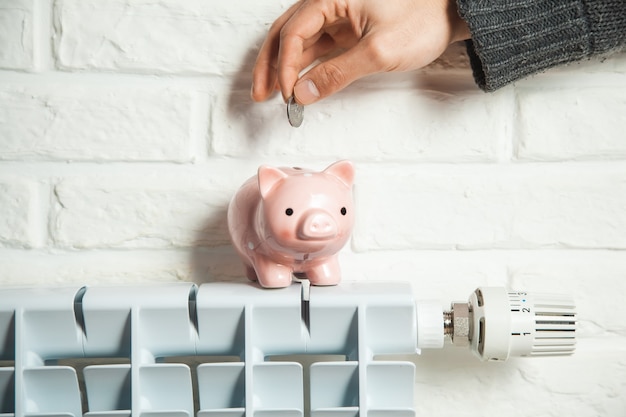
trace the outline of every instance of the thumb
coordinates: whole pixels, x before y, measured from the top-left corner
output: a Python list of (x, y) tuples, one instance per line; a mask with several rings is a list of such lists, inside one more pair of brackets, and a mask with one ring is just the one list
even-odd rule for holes
[(304, 105), (308, 105), (327, 97), (344, 88), (356, 80), (373, 73), (378, 72), (371, 59), (368, 59), (366, 51), (360, 43), (338, 56), (317, 65), (301, 77), (296, 83), (294, 87), (294, 94), (297, 102)]

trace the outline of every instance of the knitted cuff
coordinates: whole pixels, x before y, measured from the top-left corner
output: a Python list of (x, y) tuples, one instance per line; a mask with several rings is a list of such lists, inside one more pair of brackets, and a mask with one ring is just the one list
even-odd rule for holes
[(475, 79), (480, 88), (486, 91), (493, 91), (507, 84), (532, 74), (563, 63), (579, 60), (589, 56), (592, 51), (590, 29), (585, 7), (581, 0), (561, 0), (557, 2), (542, 0), (458, 0), (459, 14), (468, 24), (472, 38), (466, 43)]
[(609, 53), (620, 50), (626, 45), (626, 0), (583, 0), (584, 5), (590, 28), (591, 48), (595, 54)]

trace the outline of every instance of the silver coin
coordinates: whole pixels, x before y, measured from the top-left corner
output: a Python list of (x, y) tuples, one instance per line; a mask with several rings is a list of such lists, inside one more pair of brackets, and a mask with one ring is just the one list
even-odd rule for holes
[(287, 107), (287, 112), (288, 120), (291, 126), (295, 127), (299, 127), (303, 121), (303, 117), (304, 107), (296, 102), (293, 96), (288, 100)]

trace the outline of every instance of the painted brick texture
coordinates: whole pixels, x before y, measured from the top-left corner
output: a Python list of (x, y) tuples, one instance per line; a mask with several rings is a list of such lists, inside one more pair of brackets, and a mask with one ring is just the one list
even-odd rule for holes
[(193, 0), (189, 1), (160, 0), (155, 2), (146, 2), (118, 0), (103, 2), (95, 0), (63, 0), (55, 3), (56, 62), (61, 68), (181, 74), (220, 74), (236, 72), (242, 64), (251, 65), (246, 60), (247, 53), (265, 33), (264, 23), (270, 20), (280, 8), (278, 3), (264, 2), (260, 4)]
[(36, 238), (38, 222), (36, 218), (39, 211), (40, 211), (37, 187), (30, 181), (26, 179), (17, 177), (0, 177), (0, 206), (2, 209), (2, 215), (0, 218), (0, 246), (5, 247), (29, 248), (36, 245)]
[(277, 97), (258, 105), (249, 99), (252, 66), (259, 46), (270, 24), (292, 1), (140, 0), (8, 0), (0, 2), (0, 287), (20, 285), (92, 285), (186, 281), (246, 281), (226, 230), (226, 207), (235, 190), (263, 164), (323, 168), (336, 159), (351, 159), (357, 170), (355, 190), (357, 220), (351, 243), (340, 253), (345, 280), (410, 280), (416, 299), (463, 300), (478, 286), (495, 285), (540, 292), (572, 293), (580, 311), (578, 353), (568, 358), (517, 359), (504, 363), (480, 363), (466, 350), (450, 347), (408, 358), (416, 364), (416, 415), (447, 416), (626, 416), (626, 334), (624, 298), (626, 287), (626, 54), (559, 68), (485, 95), (474, 85), (463, 46), (453, 44), (440, 60), (418, 72), (369, 76), (323, 102), (307, 107), (303, 126), (296, 130), (287, 124), (284, 102)]
[(229, 238), (224, 221), (216, 221), (209, 225), (197, 222), (209, 213), (220, 213), (229, 202), (228, 190), (234, 186), (224, 181), (211, 181), (211, 177), (176, 175), (153, 173), (138, 177), (118, 176), (96, 177), (88, 176), (62, 180), (53, 187), (56, 203), (50, 221), (51, 240), (58, 246), (77, 248), (118, 248), (190, 247), (196, 245), (229, 245)]
[(22, 70), (28, 70), (32, 68), (34, 61), (34, 8), (33, 0), (7, 0), (0, 3), (0, 67), (9, 69)]
[[(419, 95), (410, 87), (406, 76), (391, 76), (391, 85), (385, 84), (391, 91), (380, 86), (384, 81), (380, 77), (360, 83), (355, 92), (343, 92), (321, 104), (305, 109), (306, 113), (304, 129), (296, 131), (284, 122), (284, 105), (279, 101), (268, 103), (262, 108), (250, 108), (249, 89), (235, 91), (231, 106), (228, 97), (215, 105), (215, 116), (212, 126), (212, 150), (216, 153), (236, 157), (243, 157), (252, 151), (262, 156), (283, 155), (294, 159), (304, 154), (310, 157), (327, 159), (343, 155), (363, 161), (384, 159), (411, 162), (496, 162), (506, 150), (502, 140), (513, 121), (514, 100), (510, 91), (487, 96), (475, 88), (469, 80), (451, 76), (454, 85), (462, 91), (462, 96), (451, 96), (447, 91), (427, 90)], [(367, 130), (359, 126), (360, 117), (368, 117), (374, 121)], [(334, 122), (333, 115), (352, 114), (359, 117), (345, 117), (342, 123)], [(229, 112), (237, 114), (241, 122), (234, 125), (228, 116)], [(442, 124), (448, 126), (444, 135), (439, 131)], [(483, 123), (474, 122), (485, 115), (489, 115)]]
[(615, 113), (615, 109), (623, 109), (626, 104), (626, 92), (623, 86), (602, 86), (590, 87), (586, 86), (578, 89), (554, 89), (550, 91), (531, 87), (520, 89), (517, 96), (519, 116), (517, 157), (521, 160), (552, 161), (598, 159), (623, 159), (626, 154), (626, 144), (623, 136), (615, 133), (624, 130), (624, 120)]
[(0, 117), (0, 134), (3, 138), (3, 146), (0, 150), (0, 159), (13, 160), (148, 161), (188, 162), (193, 158), (190, 147), (192, 130), (192, 109), (194, 94), (188, 91), (173, 91), (166, 88), (135, 88), (129, 85), (110, 88), (73, 83), (69, 89), (67, 82), (57, 86), (30, 86), (26, 84), (1, 87), (0, 97), (6, 105)]
[(390, 170), (373, 167), (361, 178), (357, 191), (362, 207), (360, 211), (360, 225), (353, 239), (355, 247), (361, 250), (426, 248), (431, 249), (557, 248), (624, 249), (626, 224), (626, 167), (621, 164), (602, 166), (581, 164), (576, 166), (524, 166), (446, 167), (442, 169), (409, 167)]

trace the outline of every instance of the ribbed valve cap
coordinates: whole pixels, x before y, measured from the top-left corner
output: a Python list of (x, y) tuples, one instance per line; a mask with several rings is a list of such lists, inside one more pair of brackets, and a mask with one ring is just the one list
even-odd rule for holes
[(557, 294), (547, 294), (529, 293), (522, 291), (511, 291), (498, 287), (484, 287), (476, 290), (470, 297), (469, 303), (472, 310), (471, 349), (484, 360), (505, 360), (510, 356), (566, 355), (574, 353), (575, 347), (576, 312), (574, 303), (571, 297)]

